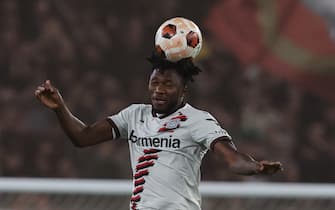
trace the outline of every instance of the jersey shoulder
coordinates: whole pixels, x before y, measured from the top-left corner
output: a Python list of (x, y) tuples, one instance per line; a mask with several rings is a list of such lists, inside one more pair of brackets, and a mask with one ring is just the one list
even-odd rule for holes
[(124, 109), (125, 110), (128, 112), (133, 112), (144, 111), (151, 110), (151, 105), (145, 104), (139, 104), (133, 103), (135, 104), (130, 104), (129, 106)]
[(143, 118), (143, 116), (147, 116), (151, 115), (152, 111), (151, 105), (147, 104), (132, 104), (123, 110), (129, 115), (127, 116), (138, 117)]
[(187, 115), (192, 119), (195, 121), (204, 120), (211, 120), (216, 122), (217, 120), (208, 112), (194, 107), (188, 104), (187, 103), (187, 107), (185, 109), (185, 115)]

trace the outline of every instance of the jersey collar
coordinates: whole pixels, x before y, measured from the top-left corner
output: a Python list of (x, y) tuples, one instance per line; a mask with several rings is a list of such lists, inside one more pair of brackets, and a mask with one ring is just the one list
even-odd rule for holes
[(180, 109), (184, 108), (187, 104), (188, 103), (183, 102), (185, 103), (182, 103), (179, 107), (171, 112), (164, 114), (160, 114), (156, 113), (154, 109), (152, 107), (152, 116), (154, 117), (158, 117), (156, 118), (162, 119), (167, 117), (176, 112)]

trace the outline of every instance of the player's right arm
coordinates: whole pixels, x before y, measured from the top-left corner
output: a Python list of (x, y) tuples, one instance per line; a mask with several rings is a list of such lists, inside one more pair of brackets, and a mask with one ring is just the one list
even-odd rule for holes
[(37, 87), (35, 91), (35, 95), (40, 102), (48, 108), (54, 111), (56, 114), (61, 126), (72, 142), (75, 146), (82, 147), (93, 145), (109, 140), (113, 138), (112, 128), (109, 122), (105, 120), (98, 121), (90, 125), (86, 124), (73, 115), (65, 103), (58, 89), (53, 86), (49, 80), (46, 80), (44, 83)]

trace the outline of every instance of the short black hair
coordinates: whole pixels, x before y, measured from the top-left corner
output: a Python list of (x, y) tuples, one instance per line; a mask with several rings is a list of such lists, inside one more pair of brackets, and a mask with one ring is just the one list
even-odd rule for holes
[(151, 56), (146, 59), (152, 64), (152, 70), (158, 69), (162, 70), (171, 69), (175, 69), (178, 74), (182, 77), (185, 86), (189, 83), (187, 82), (192, 82), (194, 81), (193, 76), (198, 75), (201, 71), (201, 69), (194, 64), (193, 59), (192, 57), (184, 58), (176, 62), (172, 62), (161, 56), (154, 51)]

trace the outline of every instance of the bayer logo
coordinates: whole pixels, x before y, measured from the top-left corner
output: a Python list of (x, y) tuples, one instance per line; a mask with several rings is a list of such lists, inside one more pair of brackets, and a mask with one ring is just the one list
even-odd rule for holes
[(180, 119), (174, 119), (170, 120), (169, 122), (167, 122), (165, 127), (168, 129), (174, 129), (178, 127), (180, 122)]

